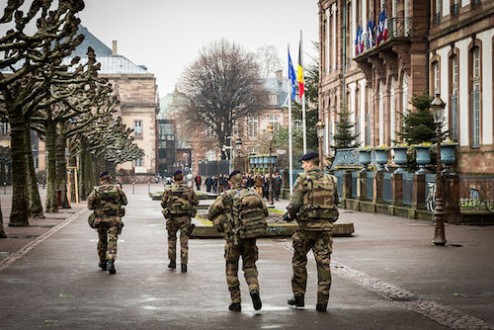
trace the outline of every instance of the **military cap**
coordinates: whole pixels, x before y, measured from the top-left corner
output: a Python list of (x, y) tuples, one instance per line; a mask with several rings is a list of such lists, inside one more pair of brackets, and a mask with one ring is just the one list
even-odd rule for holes
[(231, 172), (229, 176), (228, 180), (231, 180), (232, 177), (236, 175), (242, 173), (238, 170), (235, 170)]
[(182, 174), (184, 173), (180, 170), (176, 170), (173, 174), (173, 177), (177, 176), (181, 174)]
[(301, 159), (303, 161), (308, 161), (319, 157), (319, 153), (318, 153), (314, 151), (310, 151), (302, 156)]
[(99, 177), (102, 178), (108, 176), (109, 176), (109, 172), (108, 171), (105, 171), (101, 172)]

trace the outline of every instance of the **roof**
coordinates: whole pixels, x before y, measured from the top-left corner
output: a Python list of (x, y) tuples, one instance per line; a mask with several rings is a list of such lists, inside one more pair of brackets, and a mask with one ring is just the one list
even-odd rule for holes
[[(142, 74), (149, 73), (145, 66), (135, 64), (124, 56), (120, 55), (112, 55), (112, 49), (106, 45), (89, 31), (88, 29), (81, 25), (79, 25), (79, 33), (85, 36), (84, 40), (74, 51), (71, 55), (71, 58), (77, 56), (81, 57), (81, 63), (87, 62), (87, 48), (91, 46), (94, 50), (96, 55), (96, 60), (101, 63), (101, 69), (98, 74)], [(70, 62), (70, 58), (63, 61), (65, 63)]]
[(268, 78), (264, 78), (264, 85), (266, 89), (269, 93), (276, 93), (278, 97), (277, 96), (278, 103), (275, 107), (288, 107), (288, 79)]

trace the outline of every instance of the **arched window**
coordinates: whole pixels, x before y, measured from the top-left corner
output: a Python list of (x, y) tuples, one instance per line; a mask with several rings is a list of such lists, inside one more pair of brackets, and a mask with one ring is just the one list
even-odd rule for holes
[(449, 60), (449, 89), (450, 87), (449, 96), (450, 96), (449, 103), (449, 132), (450, 138), (454, 141), (458, 141), (459, 137), (458, 120), (458, 116), (459, 78), (459, 70), (458, 51), (456, 50), (451, 53)]
[(476, 43), (470, 50), (469, 54), (470, 56), (469, 63), (471, 76), (469, 90), (470, 88), (470, 116), (471, 126), (470, 124), (471, 131), (470, 138), (472, 147), (479, 147), (481, 142), (481, 80), (481, 49)]

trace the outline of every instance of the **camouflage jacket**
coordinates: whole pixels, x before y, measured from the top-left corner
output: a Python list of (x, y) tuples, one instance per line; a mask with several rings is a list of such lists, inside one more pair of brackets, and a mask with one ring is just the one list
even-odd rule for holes
[(167, 218), (166, 214), (168, 213), (169, 217), (174, 216), (195, 216), (197, 212), (197, 205), (199, 204), (199, 200), (197, 194), (187, 185), (186, 181), (179, 181), (172, 184), (169, 188), (165, 190), (162, 197), (161, 204), (165, 218)]
[(110, 218), (120, 218), (123, 216), (124, 212), (123, 206), (127, 205), (128, 201), (126, 195), (119, 187), (109, 183), (105, 183), (95, 187), (91, 193), (88, 198), (87, 204), (89, 209), (94, 211), (96, 216), (104, 218), (108, 220)]
[[(336, 206), (339, 202), (337, 191), (337, 182), (336, 177), (324, 173), (318, 168), (314, 168), (297, 177), (287, 210), (291, 218), (296, 219), (301, 230), (321, 231), (332, 230), (333, 225), (331, 224), (338, 218)], [(331, 219), (325, 218), (316, 218), (308, 216), (307, 208), (307, 199), (313, 191), (310, 182), (314, 180), (320, 180), (325, 175), (333, 184), (333, 192), (319, 192), (326, 195), (318, 197), (326, 201), (330, 206), (334, 208), (334, 215)], [(332, 197), (331, 201), (327, 200)]]

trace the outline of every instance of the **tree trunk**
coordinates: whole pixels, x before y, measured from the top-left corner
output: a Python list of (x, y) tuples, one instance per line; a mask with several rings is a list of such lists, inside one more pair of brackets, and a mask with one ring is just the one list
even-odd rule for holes
[(58, 133), (56, 136), (56, 173), (57, 191), (59, 191), (61, 195), (61, 208), (71, 208), (68, 200), (67, 193), (67, 174), (66, 149), (66, 139), (64, 134)]
[[(29, 203), (29, 217), (34, 218), (44, 219), (43, 209), (38, 187), (32, 151), (27, 154), (27, 159), (28, 171), (26, 172), (27, 182), (27, 188)], [(25, 138), (29, 145), (31, 145), (31, 141), (30, 130), (27, 130)]]
[(0, 238), (7, 238), (7, 236), (4, 230), (3, 223), (3, 215), (1, 209), (1, 202), (0, 205)]
[(56, 134), (56, 127), (54, 122), (47, 122), (45, 127), (46, 139), (47, 165), (46, 172), (47, 181), (46, 194), (46, 212), (53, 213), (58, 213), (58, 198), (56, 186), (56, 148), (55, 144)]
[(29, 133), (29, 126), (25, 121), (22, 114), (22, 109), (17, 109), (15, 106), (14, 109), (8, 109), (11, 128), (11, 145), (16, 147), (11, 149), (12, 155), (13, 187), (12, 196), (12, 208), (10, 216), (9, 226), (17, 227), (22, 226), (29, 226), (28, 215), (29, 217), (29, 204), (27, 190), (27, 174), (28, 166), (26, 163), (28, 153), (31, 152), (31, 147), (25, 139), (26, 133), (27, 130)]
[(89, 157), (87, 150), (87, 145), (85, 139), (86, 138), (82, 138), (80, 143), (79, 172), (79, 191), (81, 200), (86, 200), (89, 195), (90, 187), (88, 184), (92, 174), (88, 170)]

